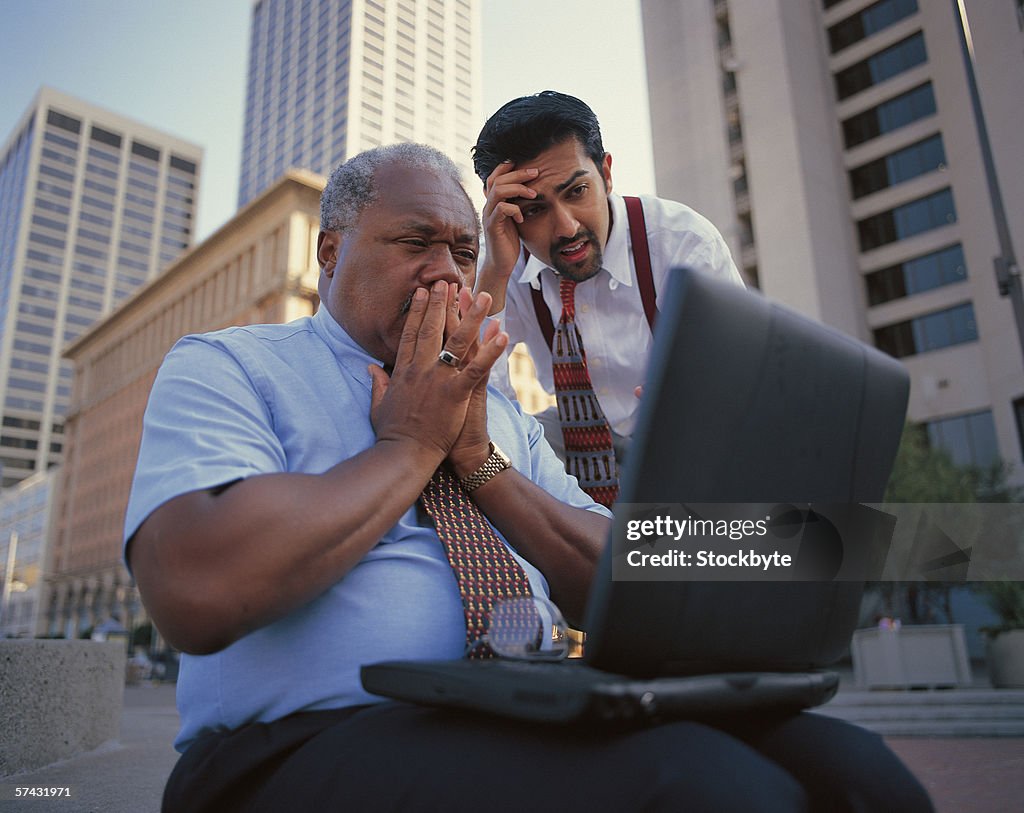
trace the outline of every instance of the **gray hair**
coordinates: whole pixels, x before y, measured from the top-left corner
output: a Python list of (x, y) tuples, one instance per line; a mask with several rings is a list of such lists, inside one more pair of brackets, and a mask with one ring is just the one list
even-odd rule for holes
[(400, 163), (415, 169), (432, 172), (440, 176), (452, 178), (462, 189), (461, 172), (451, 159), (433, 147), (415, 143), (404, 142), (374, 148), (356, 155), (334, 169), (329, 178), (321, 196), (320, 209), (320, 226), (321, 230), (344, 232), (352, 227), (362, 212), (376, 197), (374, 174), (379, 167), (393, 163)]

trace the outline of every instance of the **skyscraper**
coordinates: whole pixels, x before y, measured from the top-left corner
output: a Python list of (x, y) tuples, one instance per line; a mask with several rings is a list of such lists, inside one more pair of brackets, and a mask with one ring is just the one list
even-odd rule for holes
[(474, 178), (469, 152), (480, 124), (479, 13), (477, 0), (254, 0), (253, 6), (239, 198), (240, 207), (293, 166), (325, 174), (347, 157), (374, 146), (401, 141), (418, 141), (439, 148), (460, 165), (467, 180)]
[(164, 267), (191, 244), (202, 149), (195, 145), (44, 86), (0, 151), (0, 460), (0, 487), (11, 486), (62, 461), (64, 415), (69, 401), (72, 367), (61, 359), (62, 348)]
[[(909, 418), (925, 425), (931, 444), (948, 450), (957, 463), (985, 465), (999, 458), (1016, 464), (1019, 480), (1024, 416), (1024, 366), (1010, 302), (1000, 296), (992, 265), (1000, 247), (959, 39), (960, 19), (952, 0), (642, 0), (658, 193), (692, 204), (720, 226), (748, 278), (775, 299), (875, 345), (904, 361), (913, 378)], [(1024, 141), (1020, 86), (1024, 78), (1024, 14), (1019, 0), (966, 0), (979, 88), (1014, 244), (1024, 246), (1024, 174), (1018, 169)]]

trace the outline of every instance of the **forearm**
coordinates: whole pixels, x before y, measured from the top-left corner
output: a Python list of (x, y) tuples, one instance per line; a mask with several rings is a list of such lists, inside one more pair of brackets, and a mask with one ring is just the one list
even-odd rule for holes
[(217, 651), (253, 630), (278, 619), (321, 594), (351, 570), (414, 502), (440, 461), (436, 452), (393, 442), (383, 442), (319, 475), (291, 473), (262, 475), (243, 480), (218, 493), (200, 490), (174, 498), (153, 512), (134, 535), (129, 551), (133, 571), (148, 610), (169, 642), (186, 651), (202, 654)]
[(490, 315), (498, 313), (505, 309), (507, 288), (512, 270), (512, 265), (502, 271), (498, 269), (489, 255), (478, 270), (475, 289), (475, 293), (487, 292), (492, 298), (492, 303), (489, 311)]
[(551, 588), (552, 598), (572, 622), (581, 623), (587, 598), (598, 560), (609, 532), (610, 520), (601, 514), (571, 506), (557, 499), (512, 468), (508, 469), (475, 490), (471, 495), (483, 512), (513, 546), (545, 575)]

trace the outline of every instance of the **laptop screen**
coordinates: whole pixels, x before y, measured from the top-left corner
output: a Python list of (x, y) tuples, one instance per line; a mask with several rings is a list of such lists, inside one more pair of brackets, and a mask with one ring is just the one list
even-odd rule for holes
[[(659, 315), (636, 428), (623, 470), (616, 514), (648, 504), (792, 504), (881, 502), (903, 426), (910, 380), (901, 363), (852, 338), (814, 322), (756, 293), (683, 269), (675, 269), (669, 289), (659, 300)], [(636, 675), (680, 674), (712, 670), (801, 669), (828, 664), (842, 655), (855, 626), (863, 584), (850, 581), (704, 581), (700, 579), (649, 582), (613, 580), (613, 558), (625, 554), (614, 538), (605, 553), (591, 593), (586, 622), (588, 662), (602, 669)]]

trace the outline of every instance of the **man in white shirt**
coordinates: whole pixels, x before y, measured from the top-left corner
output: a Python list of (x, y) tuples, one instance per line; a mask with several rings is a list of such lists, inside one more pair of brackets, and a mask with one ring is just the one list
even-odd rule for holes
[[(654, 300), (666, 290), (671, 269), (684, 266), (739, 284), (743, 283), (723, 237), (707, 219), (683, 204), (648, 196), (641, 197), (642, 225), (630, 228), (626, 199), (612, 191), (611, 155), (604, 150), (596, 115), (583, 101), (561, 93), (548, 91), (508, 102), (485, 123), (474, 148), (474, 166), (488, 197), (482, 213), (487, 252), (478, 270), (477, 289), (493, 296), (492, 314), (500, 317), (511, 342), (524, 342), (537, 368), (539, 382), (548, 393), (554, 393), (551, 344), (545, 335), (546, 314), (534, 304), (538, 291), (552, 322), (557, 323), (562, 311), (558, 278), (575, 279), (575, 321), (586, 352), (586, 365), (598, 400), (611, 429), (619, 463), (634, 429), (638, 398), (652, 344), (653, 308), (645, 300), (645, 264), (649, 268)], [(538, 415), (547, 438), (559, 456), (564, 456), (561, 427), (556, 407)], [(492, 380), (514, 398), (505, 364), (492, 368)], [(650, 262), (645, 263), (637, 244), (646, 242)]]

